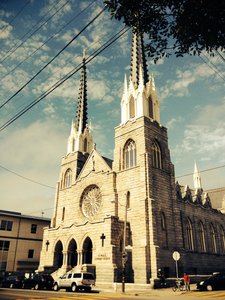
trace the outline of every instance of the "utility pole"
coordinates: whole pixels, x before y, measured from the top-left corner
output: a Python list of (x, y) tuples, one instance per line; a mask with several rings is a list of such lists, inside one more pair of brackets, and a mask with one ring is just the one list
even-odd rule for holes
[(122, 262), (122, 291), (124, 294), (125, 290), (125, 269), (127, 260), (126, 243), (126, 235), (127, 219), (127, 197), (126, 199), (125, 210), (124, 227), (123, 241), (123, 245)]

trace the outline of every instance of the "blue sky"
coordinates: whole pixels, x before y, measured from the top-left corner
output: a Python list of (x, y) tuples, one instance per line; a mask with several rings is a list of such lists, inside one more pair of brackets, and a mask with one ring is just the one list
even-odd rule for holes
[[(192, 176), (182, 176), (193, 172), (195, 159), (200, 171), (225, 165), (225, 130), (224, 61), (217, 55), (211, 58), (204, 53), (203, 60), (199, 57), (186, 56), (182, 58), (171, 57), (160, 61), (155, 65), (148, 59), (149, 74), (154, 73), (157, 92), (160, 100), (161, 123), (168, 128), (168, 136), (172, 162), (175, 166), (175, 173), (180, 183), (193, 187)], [(54, 203), (55, 186), (59, 175), (61, 158), (66, 154), (67, 141), (70, 131), (71, 122), (75, 115), (80, 76), (78, 72), (16, 121), (0, 132), (1, 136), (0, 151), (0, 181), (1, 209), (18, 211), (28, 214), (51, 216)], [(66, 0), (57, 1), (49, 0), (13, 0), (0, 2), (0, 85), (0, 105), (16, 92), (74, 37), (103, 7), (102, 1)], [(131, 42), (131, 30), (87, 65), (88, 89), (88, 115), (91, 120), (94, 138), (98, 151), (103, 155), (113, 159), (114, 137), (114, 127), (120, 124), (120, 101), (125, 73), (129, 76)], [(89, 27), (38, 76), (0, 110), (1, 126), (18, 112), (81, 62), (83, 48), (87, 48), (87, 57), (124, 25), (111, 19), (108, 12), (105, 12)], [(225, 167), (201, 173), (203, 189), (224, 187)], [(8, 169), (30, 179), (53, 188), (51, 188), (30, 182), (4, 169)], [(211, 68), (216, 66), (218, 74)]]

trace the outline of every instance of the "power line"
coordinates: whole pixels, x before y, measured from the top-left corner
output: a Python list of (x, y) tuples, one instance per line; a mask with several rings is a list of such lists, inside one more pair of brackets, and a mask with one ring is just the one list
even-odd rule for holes
[[(204, 55), (206, 59), (204, 59), (201, 55), (200, 57), (204, 62), (205, 63), (209, 66), (207, 67), (210, 67), (224, 82), (225, 80), (225, 79), (220, 73), (215, 65), (215, 64), (212, 63), (207, 57), (207, 56), (202, 53), (203, 57)], [(210, 63), (210, 64), (206, 61), (208, 60)]]
[[(213, 170), (223, 168), (225, 167), (225, 165), (221, 165), (223, 166), (219, 166), (207, 169), (206, 169), (198, 172), (202, 173)], [(193, 171), (192, 173), (184, 174), (185, 175), (176, 176), (176, 178), (179, 178), (189, 176), (194, 174)]]
[[(8, 51), (8, 55), (7, 53), (0, 62), (1, 63), (2, 63), (12, 54), (20, 47), (32, 36), (43, 26), (65, 6), (70, 0), (66, 0), (68, 1), (65, 3), (57, 9), (53, 15), (52, 15), (46, 20), (37, 28), (32, 32), (32, 31), (40, 21), (42, 21), (48, 13), (58, 5), (58, 3), (52, 6), (47, 12), (28, 32), (23, 35), (21, 39), (23, 39), (26, 35), (30, 33), (30, 35), (24, 40), (17, 45), (19, 43), (16, 43), (14, 48), (12, 48)], [(60, 0), (61, 3), (62, 0)]]
[(57, 54), (43, 67), (30, 79), (15, 93), (3, 103), (0, 107), (0, 109), (4, 106), (19, 93), (32, 81), (49, 65), (67, 48), (80, 34), (84, 31), (106, 10), (106, 6), (104, 6), (104, 7), (89, 23), (83, 27), (81, 31), (72, 38)]
[(13, 23), (13, 22), (19, 15), (26, 7), (30, 2), (30, 0), (28, 0), (22, 7), (8, 23), (9, 24), (7, 24), (0, 29), (0, 32), (3, 32), (7, 27)]
[[(73, 69), (62, 78), (53, 85), (44, 93), (29, 104), (23, 109), (19, 112), (13, 117), (0, 127), (0, 131), (4, 130), (7, 127), (25, 113), (38, 103), (57, 88), (71, 77), (83, 67), (83, 63), (80, 63), (78, 66)], [(110, 43), (106, 42), (102, 46), (86, 59), (86, 65), (90, 62), (103, 51), (130, 29), (131, 28), (127, 28), (124, 32), (125, 26), (119, 33), (115, 34), (113, 38), (109, 39), (112, 41)]]
[[(86, 64), (90, 62), (103, 51), (118, 39), (127, 32), (130, 28), (125, 29), (125, 27), (124, 27), (100, 47), (95, 51), (94, 51), (92, 55), (88, 56)], [(55, 188), (45, 184), (41, 183), (29, 178), (19, 174), (18, 173), (8, 169), (9, 168), (4, 167), (0, 165), (1, 168), (19, 177), (29, 181), (43, 186), (48, 187), (52, 189), (56, 189)], [(72, 70), (73, 71), (72, 73), (70, 72), (65, 76), (64, 77), (64, 81), (59, 84), (60, 85), (61, 84), (68, 79), (75, 73), (79, 71), (83, 66), (83, 63), (82, 63)], [(39, 99), (38, 102), (48, 95), (49, 93), (53, 91), (52, 89), (47, 95), (46, 92), (42, 95), (42, 99)], [(35, 98), (35, 102), (29, 109), (37, 103), (36, 101), (39, 97), (36, 100)], [(54, 86), (54, 89), (59, 86), (52, 85)], [(57, 84), (59, 82), (58, 80)]]
[(13, 174), (21, 178), (36, 184), (46, 187), (53, 189), (55, 189), (54, 187), (47, 185), (31, 179), (15, 172), (11, 170), (7, 169), (9, 168), (4, 167), (1, 165), (0, 164), (0, 168), (4, 169), (4, 170)]
[(12, 73), (14, 71), (22, 64), (31, 57), (39, 50), (51, 40), (56, 36), (64, 29), (70, 24), (78, 17), (83, 13), (97, 1), (95, 0), (91, 2), (82, 10), (69, 21), (56, 32), (52, 35), (43, 43), (30, 54), (24, 59), (20, 62), (12, 69), (6, 74), (1, 78), (0, 77), (0, 81), (1, 81), (6, 77)]

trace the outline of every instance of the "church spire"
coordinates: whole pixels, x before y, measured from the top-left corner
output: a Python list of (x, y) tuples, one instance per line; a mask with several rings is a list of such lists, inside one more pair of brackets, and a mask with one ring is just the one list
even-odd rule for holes
[(130, 78), (135, 88), (137, 88), (139, 84), (140, 76), (143, 76), (144, 86), (148, 81), (148, 77), (147, 64), (144, 50), (143, 37), (141, 32), (137, 31), (133, 31), (132, 47), (131, 58), (131, 69)]
[(200, 174), (197, 168), (197, 165), (195, 161), (194, 169), (193, 178), (194, 183), (194, 187), (197, 191), (197, 189), (202, 189), (201, 180)]
[(144, 44), (142, 32), (137, 30), (133, 30), (132, 48), (131, 55), (131, 64), (130, 79), (127, 87), (126, 81), (125, 80), (123, 94), (121, 100), (121, 124), (125, 124), (127, 121), (139, 118), (144, 116), (149, 118), (155, 121), (160, 125), (160, 109), (159, 100), (157, 94), (153, 75), (151, 75), (149, 81), (148, 72), (146, 58), (144, 48)]
[(85, 153), (90, 153), (93, 147), (93, 140), (91, 132), (91, 128), (88, 124), (87, 103), (87, 85), (86, 66), (85, 49), (83, 52), (83, 64), (81, 74), (79, 93), (75, 120), (72, 122), (70, 135), (68, 139), (67, 150), (67, 154), (78, 151)]
[(83, 133), (87, 125), (87, 119), (88, 121), (87, 112), (87, 84), (86, 69), (86, 65), (85, 50), (83, 50), (83, 65), (81, 75), (79, 92), (77, 108), (76, 114), (75, 125), (76, 129), (81, 133)]

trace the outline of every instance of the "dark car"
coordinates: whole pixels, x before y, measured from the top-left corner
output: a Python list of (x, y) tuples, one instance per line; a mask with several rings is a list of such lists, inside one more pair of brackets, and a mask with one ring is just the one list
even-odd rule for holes
[(28, 288), (37, 290), (40, 289), (44, 289), (51, 290), (53, 286), (54, 280), (52, 276), (48, 274), (36, 274), (31, 278), (25, 279), (23, 282), (23, 288)]
[(8, 276), (2, 280), (1, 285), (2, 287), (11, 288), (22, 288), (23, 284), (24, 276), (22, 275), (12, 275)]
[(218, 290), (225, 289), (225, 272), (220, 272), (222, 273), (215, 273), (211, 276), (204, 280), (198, 283), (197, 284), (197, 289), (202, 290), (209, 290), (207, 291)]

